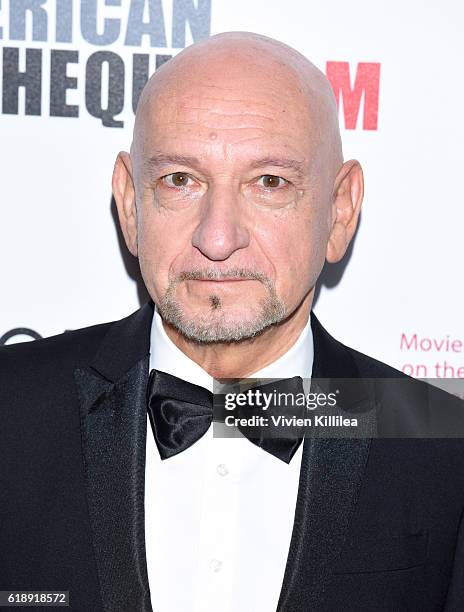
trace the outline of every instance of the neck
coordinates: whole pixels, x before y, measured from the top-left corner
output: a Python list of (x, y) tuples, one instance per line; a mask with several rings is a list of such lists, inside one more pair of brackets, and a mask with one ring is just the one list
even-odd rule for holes
[(313, 297), (313, 289), (294, 312), (279, 324), (272, 326), (254, 338), (235, 343), (199, 344), (187, 339), (173, 327), (163, 321), (163, 326), (168, 336), (177, 347), (213, 377), (217, 379), (226, 378), (245, 378), (267, 366), (275, 361), (289, 350), (297, 340), (308, 320), (310, 313)]

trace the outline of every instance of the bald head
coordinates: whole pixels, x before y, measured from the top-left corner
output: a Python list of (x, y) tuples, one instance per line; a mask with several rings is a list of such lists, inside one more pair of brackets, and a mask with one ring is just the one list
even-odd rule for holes
[(141, 95), (137, 109), (131, 153), (136, 159), (143, 150), (148, 126), (154, 113), (158, 112), (160, 105), (170, 105), (183, 94), (187, 98), (194, 98), (198, 89), (212, 95), (238, 99), (249, 93), (250, 99), (267, 96), (281, 99), (280, 115), (284, 115), (293, 107), (305, 116), (307, 127), (311, 128), (308, 134), (322, 163), (336, 173), (342, 162), (342, 153), (336, 101), (329, 82), (323, 73), (305, 57), (294, 49), (277, 40), (257, 34), (246, 32), (228, 32), (216, 35), (186, 48), (156, 71), (148, 81)]

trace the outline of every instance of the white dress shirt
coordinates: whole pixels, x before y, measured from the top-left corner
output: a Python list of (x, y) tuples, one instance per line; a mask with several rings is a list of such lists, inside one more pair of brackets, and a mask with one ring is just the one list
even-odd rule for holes
[[(293, 525), (302, 454), (302, 443), (288, 465), (243, 437), (231, 438), (213, 437), (213, 427), (188, 449), (166, 460), (161, 460), (147, 416), (147, 442), (145, 496), (145, 529), (148, 575), (154, 612), (272, 612), (276, 609), (281, 589)], [(161, 370), (212, 391), (213, 378), (175, 346), (165, 332), (160, 315), (155, 309), (151, 331), (150, 368)], [(313, 360), (313, 340), (309, 320), (296, 342), (282, 357), (249, 377), (264, 378), (289, 378), (295, 376), (310, 379)]]

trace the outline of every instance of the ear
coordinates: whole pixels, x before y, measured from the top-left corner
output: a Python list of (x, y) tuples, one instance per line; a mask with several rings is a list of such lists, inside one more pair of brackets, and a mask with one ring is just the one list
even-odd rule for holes
[(332, 209), (332, 226), (328, 242), (326, 254), (326, 258), (329, 263), (336, 263), (342, 259), (355, 232), (357, 225), (363, 199), (364, 189), (364, 182), (362, 169), (358, 161), (351, 160), (344, 163), (337, 175), (334, 185)]
[(137, 214), (135, 196), (135, 191), (132, 173), (132, 167), (130, 155), (126, 152), (120, 152), (117, 157), (114, 167), (112, 179), (112, 185), (113, 195), (117, 206), (119, 221), (124, 237), (127, 246), (132, 255), (137, 256), (138, 252), (137, 245)]

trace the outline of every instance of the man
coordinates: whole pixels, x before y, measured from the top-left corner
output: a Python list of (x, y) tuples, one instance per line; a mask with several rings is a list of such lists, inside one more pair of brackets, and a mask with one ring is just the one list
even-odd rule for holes
[[(461, 610), (464, 606), (464, 453), (461, 439), (307, 438), (287, 451), (261, 446), (244, 437), (229, 439), (214, 437), (205, 412), (193, 415), (216, 379), (266, 378), (377, 379), (401, 377), (398, 372), (335, 341), (311, 312), (315, 284), (325, 260), (340, 261), (355, 231), (363, 195), (363, 175), (357, 160), (343, 162), (335, 101), (326, 78), (300, 54), (279, 42), (254, 34), (224, 33), (190, 47), (163, 66), (149, 81), (139, 101), (131, 152), (118, 154), (112, 184), (121, 226), (129, 251), (139, 259), (142, 276), (152, 300), (128, 318), (1, 350), (0, 355), (2, 425), (1, 460), (2, 524), (0, 534), (0, 590), (68, 590), (73, 611), (276, 610), (291, 612), (314, 610)], [(414, 415), (409, 399), (384, 395), (384, 408)], [(441, 405), (456, 407), (447, 394), (435, 392)], [(421, 398), (425, 393), (422, 383), (410, 382)]]

